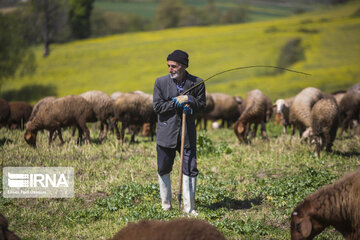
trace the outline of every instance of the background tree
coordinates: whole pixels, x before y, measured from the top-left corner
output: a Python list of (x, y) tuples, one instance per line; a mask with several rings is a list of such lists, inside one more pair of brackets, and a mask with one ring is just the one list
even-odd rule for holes
[(24, 36), (24, 30), (20, 20), (18, 12), (3, 14), (0, 13), (0, 87), (5, 80), (13, 77), (19, 68), (23, 68), (22, 69), (23, 74), (33, 72), (35, 67), (36, 67), (33, 53), (29, 51), (29, 46), (26, 42)]
[(155, 28), (158, 29), (171, 28), (178, 27), (181, 19), (182, 12), (184, 8), (184, 4), (183, 0), (176, 1), (170, 0), (162, 0), (159, 4), (156, 10), (154, 22)]
[(93, 4), (94, 0), (70, 0), (70, 6), (69, 17), (72, 36), (77, 39), (81, 39), (85, 38), (90, 37), (91, 33), (91, 27), (90, 20), (91, 12), (93, 8)]
[(44, 51), (43, 56), (46, 57), (50, 54), (50, 49), (49, 47), (52, 42), (54, 42), (58, 34), (61, 30), (66, 29), (67, 17), (66, 13), (67, 5), (67, 0), (31, 0), (29, 6), (34, 15), (35, 22), (33, 27), (39, 30), (43, 41), (44, 47)]

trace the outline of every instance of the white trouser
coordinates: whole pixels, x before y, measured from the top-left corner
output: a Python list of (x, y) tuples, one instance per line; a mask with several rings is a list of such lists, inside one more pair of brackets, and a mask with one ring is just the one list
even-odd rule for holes
[(184, 212), (189, 214), (196, 215), (198, 215), (197, 214), (194, 209), (195, 207), (195, 202), (196, 182), (196, 177), (188, 177), (190, 176), (183, 175), (183, 196), (184, 208)]
[(162, 176), (161, 177), (158, 173), (159, 184), (160, 190), (160, 195), (162, 204), (162, 208), (165, 210), (169, 210), (172, 208), (171, 203), (171, 195), (172, 197), (171, 191), (171, 187), (170, 174), (166, 174)]

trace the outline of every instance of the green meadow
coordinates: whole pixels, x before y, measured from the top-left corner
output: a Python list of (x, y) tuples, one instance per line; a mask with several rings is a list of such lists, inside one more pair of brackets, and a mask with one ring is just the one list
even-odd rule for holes
[(307, 86), (319, 87), (325, 93), (347, 88), (359, 81), (360, 65), (360, 17), (354, 13), (360, 8), (360, 3), (357, 1), (287, 18), (275, 20), (233, 25), (205, 27), (196, 27), (124, 34), (73, 42), (65, 44), (51, 44), (51, 54), (47, 59), (42, 58), (42, 45), (34, 48), (36, 58), (37, 70), (32, 76), (18, 76), (6, 82), (1, 89), (3, 95), (20, 92), (31, 89), (29, 99), (33, 104), (37, 99), (30, 96), (38, 88), (41, 96), (49, 95), (45, 89), (52, 88), (51, 94), (59, 97), (71, 94), (78, 94), (90, 90), (100, 90), (110, 94), (116, 91), (124, 92), (137, 90), (152, 93), (153, 85), (156, 78), (167, 74), (166, 56), (175, 49), (182, 49), (188, 52), (190, 56), (189, 72), (205, 79), (221, 71), (243, 66), (262, 65), (277, 65), (281, 49), (290, 39), (301, 38), (301, 46), (304, 50), (303, 57), (288, 68), (312, 74), (308, 76), (287, 72), (275, 74), (273, 69), (265, 68), (256, 68), (229, 72), (211, 79), (206, 85), (209, 92), (219, 92), (244, 96), (251, 89), (258, 88), (273, 99), (293, 96)]
[[(154, 219), (169, 220), (185, 216), (179, 213), (176, 195), (178, 190), (179, 160), (177, 155), (171, 176), (173, 196), (173, 211), (165, 212), (161, 209), (156, 166), (156, 143), (145, 137), (137, 136), (137, 144), (120, 144), (113, 134), (109, 134), (106, 140), (101, 143), (97, 140), (99, 129), (94, 125), (90, 125), (91, 144), (78, 146), (75, 138), (71, 137), (71, 129), (64, 131), (63, 135), (66, 142), (63, 146), (59, 146), (59, 140), (55, 140), (52, 146), (48, 147), (47, 132), (37, 134), (37, 150), (30, 147), (24, 142), (24, 131), (0, 129), (1, 142), (0, 153), (1, 167), (43, 166), (48, 167), (73, 167), (75, 174), (74, 198), (65, 199), (40, 198), (36, 199), (15, 199), (0, 197), (0, 212), (8, 218), (10, 223), (9, 228), (14, 231), (23, 239), (108, 239), (130, 222), (137, 222), (143, 219)], [(198, 218), (205, 220), (218, 228), (229, 240), (236, 239), (290, 239), (290, 215), (295, 206), (309, 194), (326, 184), (330, 184), (347, 172), (355, 170), (360, 165), (360, 136), (352, 137), (347, 134), (337, 137), (331, 153), (322, 153), (320, 158), (315, 157), (310, 146), (300, 142), (298, 136), (282, 135), (280, 126), (269, 123), (266, 128), (270, 139), (266, 141), (259, 137), (252, 140), (250, 145), (239, 144), (232, 129), (219, 129), (206, 132), (199, 131), (197, 144), (199, 173), (196, 196), (196, 206), (199, 214)], [(344, 239), (332, 228), (327, 228), (317, 239)], [(130, 134), (125, 138), (130, 141)]]

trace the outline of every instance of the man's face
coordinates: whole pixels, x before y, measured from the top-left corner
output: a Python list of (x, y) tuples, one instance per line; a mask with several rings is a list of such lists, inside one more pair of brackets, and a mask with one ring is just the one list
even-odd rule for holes
[(168, 66), (169, 72), (171, 76), (171, 78), (178, 79), (182, 76), (185, 70), (185, 68), (180, 64), (174, 61), (169, 60), (167, 63), (168, 63)]

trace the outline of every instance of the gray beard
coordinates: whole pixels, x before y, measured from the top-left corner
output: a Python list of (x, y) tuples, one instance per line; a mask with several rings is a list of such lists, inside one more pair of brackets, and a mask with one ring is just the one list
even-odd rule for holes
[(173, 79), (179, 80), (177, 79), (181, 76), (180, 75), (179, 73), (175, 73), (175, 74), (170, 73), (170, 77)]

